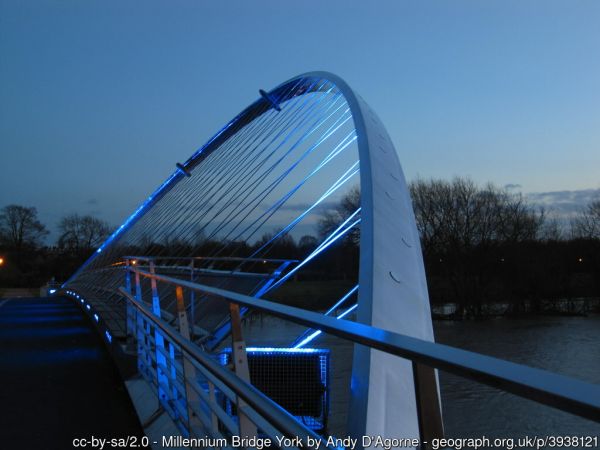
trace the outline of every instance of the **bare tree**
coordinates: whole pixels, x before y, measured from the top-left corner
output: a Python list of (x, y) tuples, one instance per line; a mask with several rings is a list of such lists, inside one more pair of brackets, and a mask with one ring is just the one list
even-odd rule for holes
[(58, 246), (73, 251), (88, 251), (98, 246), (107, 238), (110, 233), (110, 227), (106, 222), (92, 216), (80, 216), (77, 214), (72, 214), (62, 218), (59, 224), (59, 229), (61, 234), (58, 240)]
[(409, 185), (417, 223), (425, 251), (442, 251), (460, 248), (470, 248), (502, 241), (515, 242), (535, 239), (544, 219), (543, 212), (537, 213), (524, 200), (520, 194), (512, 194), (489, 183), (480, 189), (471, 179), (456, 178), (449, 182), (441, 180), (417, 180)]
[(600, 239), (600, 200), (596, 200), (588, 205), (573, 221), (572, 228), (574, 237), (593, 239)]
[(298, 242), (298, 247), (305, 252), (314, 250), (317, 247), (319, 243), (318, 239), (314, 236), (310, 235), (303, 235)]
[(557, 241), (561, 241), (565, 239), (565, 231), (563, 226), (556, 215), (551, 212), (549, 214), (544, 210), (540, 213), (544, 216), (543, 224), (540, 228), (538, 235), (538, 239), (544, 242)]
[(498, 269), (497, 264), (505, 258), (499, 253), (513, 244), (536, 239), (544, 220), (544, 214), (538, 213), (526, 203), (520, 194), (514, 195), (491, 184), (479, 187), (472, 180), (464, 178), (456, 178), (451, 181), (435, 180), (417, 180), (410, 185), (410, 189), (418, 228), (426, 261), (438, 261), (444, 264), (440, 268), (449, 280), (460, 307), (475, 315), (481, 314), (482, 304)]
[(4, 245), (13, 248), (18, 252), (28, 247), (35, 248), (39, 246), (48, 233), (45, 227), (37, 218), (37, 211), (35, 207), (26, 207), (14, 204), (6, 206), (0, 210), (0, 241)]
[[(329, 210), (324, 212), (318, 224), (319, 235), (324, 238), (330, 235), (331, 233), (360, 207), (360, 187), (354, 186), (346, 193), (335, 207)], [(356, 226), (349, 231), (345, 237), (345, 242), (355, 245), (359, 245), (360, 239), (360, 228)]]

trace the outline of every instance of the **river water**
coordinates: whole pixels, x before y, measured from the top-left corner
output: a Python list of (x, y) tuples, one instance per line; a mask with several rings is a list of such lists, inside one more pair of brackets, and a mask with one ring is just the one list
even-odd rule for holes
[[(600, 385), (600, 315), (585, 317), (544, 317), (521, 319), (499, 319), (480, 321), (436, 321), (433, 325), (437, 342), (551, 371)], [(444, 423), (447, 437), (512, 437), (558, 435), (600, 435), (600, 425), (493, 388), (441, 372), (440, 377)], [(352, 351), (352, 346), (340, 339), (330, 336), (323, 336), (314, 341), (312, 347), (331, 349), (331, 378), (329, 432), (337, 436), (345, 436)], [(268, 316), (248, 322), (245, 334), (248, 346), (287, 346), (305, 329)]]

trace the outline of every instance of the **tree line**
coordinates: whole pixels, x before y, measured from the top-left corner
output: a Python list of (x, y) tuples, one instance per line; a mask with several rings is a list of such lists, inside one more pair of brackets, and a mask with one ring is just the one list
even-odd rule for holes
[[(490, 304), (507, 303), (511, 313), (533, 312), (542, 310), (550, 304), (582, 298), (600, 298), (600, 199), (589, 204), (567, 222), (560, 221), (542, 208), (532, 205), (521, 195), (490, 184), (478, 185), (469, 179), (457, 177), (451, 180), (417, 179), (409, 185), (426, 268), (430, 298), (433, 304), (455, 303), (458, 317), (486, 315)], [(53, 275), (62, 280), (67, 278), (109, 234), (111, 227), (105, 222), (91, 216), (67, 215), (58, 222), (59, 235), (53, 248), (42, 245), (48, 233), (45, 226), (38, 221), (36, 209), (11, 204), (0, 210), (0, 249), (13, 262), (11, 271), (6, 265), (0, 273), (0, 282), (10, 280), (16, 286), (41, 284)], [(256, 242), (223, 242), (201, 238), (194, 243), (171, 240), (156, 242), (149, 237), (133, 248), (123, 248), (126, 254), (163, 255), (193, 255), (248, 256), (268, 244), (268, 256), (274, 258), (303, 259), (321, 240), (309, 234), (299, 239), (286, 235), (270, 243), (274, 233), (269, 233)], [(355, 280), (358, 276), (360, 228), (356, 228), (313, 261), (299, 276), (298, 280)], [(335, 206), (323, 212), (315, 231), (322, 240), (360, 206), (360, 190), (356, 187), (351, 189)]]
[(539, 312), (550, 305), (585, 297), (600, 297), (600, 199), (589, 204), (567, 223), (561, 223), (544, 210), (528, 203), (521, 194), (514, 194), (490, 184), (479, 186), (469, 179), (457, 178), (450, 181), (438, 180), (417, 180), (409, 184), (425, 262), (431, 299), (433, 303), (456, 303), (458, 316), (481, 316), (486, 314), (486, 305), (497, 303), (508, 304), (508, 313)]
[(18, 287), (29, 287), (42, 284), (50, 278), (64, 279), (89, 256), (89, 254), (107, 238), (112, 227), (105, 221), (89, 215), (70, 214), (61, 218), (58, 224), (59, 234), (54, 246), (46, 246), (46, 240), (49, 232), (46, 226), (38, 220), (37, 208), (11, 204), (0, 209), (0, 248), (4, 261), (0, 276), (0, 284)]

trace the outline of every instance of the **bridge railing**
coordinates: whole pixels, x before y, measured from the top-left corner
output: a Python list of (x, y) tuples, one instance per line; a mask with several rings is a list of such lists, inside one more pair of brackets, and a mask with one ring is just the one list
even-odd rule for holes
[[(282, 435), (303, 438), (305, 447), (317, 447), (308, 445), (308, 438), (319, 439), (319, 437), (249, 383), (247, 376), (240, 377), (217, 362), (214, 357), (186, 338), (187, 320), (184, 314), (179, 316), (179, 330), (165, 323), (137, 296), (129, 289), (121, 288), (121, 292), (127, 299), (135, 312), (136, 334), (143, 367), (169, 405), (173, 416), (180, 416), (183, 431), (193, 434), (199, 430), (210, 431), (214, 437), (224, 436), (222, 432), (245, 436), (254, 426), (270, 436)], [(407, 359), (412, 362), (414, 378), (418, 381), (425, 368), (436, 368), (600, 423), (600, 386), (542, 370), (455, 348), (414, 338), (362, 324), (332, 317), (217, 288), (146, 271), (130, 265), (128, 269), (134, 276), (138, 287), (142, 278), (155, 283), (164, 283), (174, 287), (183, 312), (183, 289), (217, 297), (229, 302), (232, 311), (241, 307), (252, 308), (362, 345)], [(419, 420), (421, 438), (432, 438), (432, 431), (427, 429), (427, 412), (417, 405), (421, 416)], [(226, 396), (237, 408), (237, 423), (218, 399)], [(415, 382), (417, 399), (421, 398), (419, 383)], [(190, 423), (191, 418), (201, 421), (197, 427)], [(238, 356), (245, 358), (244, 348)]]
[[(277, 445), (277, 437), (285, 436), (291, 438), (300, 437), (307, 447), (310, 438), (314, 444), (323, 439), (299, 422), (256, 388), (219, 363), (214, 356), (201, 350), (199, 346), (186, 339), (179, 330), (158, 319), (148, 307), (128, 293), (124, 288), (120, 291), (134, 307), (138, 349), (138, 367), (142, 375), (158, 390), (159, 400), (179, 427), (184, 435), (200, 437), (207, 436), (213, 439), (226, 439), (232, 436), (251, 436), (246, 425), (238, 418), (244, 418), (268, 437)], [(237, 410), (238, 419), (232, 416), (232, 404)], [(249, 447), (255, 445), (241, 445)]]

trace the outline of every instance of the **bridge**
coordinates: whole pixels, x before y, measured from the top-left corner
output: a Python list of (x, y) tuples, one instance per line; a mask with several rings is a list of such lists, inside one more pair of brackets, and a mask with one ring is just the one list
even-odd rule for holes
[[(69, 412), (78, 411), (72, 425), (78, 436), (126, 434), (144, 436), (142, 444), (162, 449), (162, 436), (180, 436), (169, 442), (183, 445), (185, 439), (207, 439), (201, 443), (208, 448), (234, 448), (238, 437), (268, 439), (282, 447), (336, 448), (329, 436), (331, 370), (347, 362), (351, 375), (347, 389), (347, 436), (360, 439), (364, 435), (411, 440), (411, 446), (427, 448), (444, 433), (436, 370), (446, 371), (595, 421), (600, 422), (600, 386), (435, 343), (420, 245), (409, 195), (396, 151), (378, 116), (343, 80), (332, 74), (319, 72), (300, 75), (270, 90), (260, 90), (258, 99), (236, 116), (162, 183), (51, 298), (22, 303), (11, 302), (0, 309), (0, 320), (7, 325), (1, 336), (8, 344), (18, 339), (22, 314), (33, 337), (37, 334), (36, 315), (65, 317), (65, 321), (43, 325), (48, 335), (38, 342), (49, 373), (61, 374), (61, 357), (50, 357), (53, 344), (74, 332), (70, 316), (88, 336), (65, 353), (73, 356), (67, 363), (82, 369), (77, 382), (67, 373), (56, 386), (70, 386), (59, 397)], [(249, 345), (248, 319), (266, 315), (288, 322), (297, 333), (287, 344)], [(38, 381), (17, 361), (39, 359), (29, 351), (38, 344), (29, 339), (14, 348), (16, 372), (3, 379), (5, 386), (16, 381), (26, 390)], [(318, 346), (326, 333), (352, 345), (352, 361), (332, 361), (329, 349)], [(118, 374), (118, 378), (97, 380), (102, 372), (89, 373), (91, 350), (106, 373)], [(85, 415), (101, 403), (107, 415), (90, 424)], [(36, 391), (9, 402), (35, 408)], [(256, 441), (247, 440), (242, 447), (257, 447)], [(48, 428), (52, 428), (52, 413), (46, 412)], [(22, 430), (22, 421), (15, 419), (15, 430)], [(280, 442), (282, 436), (301, 441)], [(287, 299), (301, 298), (293, 307)], [(319, 288), (306, 294), (306, 285)]]

